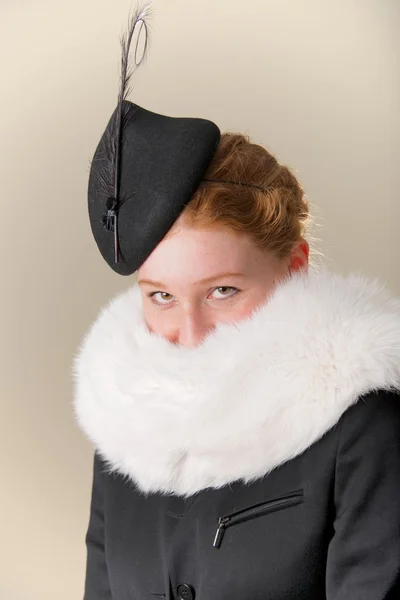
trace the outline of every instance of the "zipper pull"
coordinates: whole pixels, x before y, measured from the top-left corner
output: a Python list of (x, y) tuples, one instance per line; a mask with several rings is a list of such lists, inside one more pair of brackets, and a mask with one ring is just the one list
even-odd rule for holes
[(220, 547), (226, 528), (226, 524), (229, 520), (229, 518), (227, 517), (220, 517), (218, 521), (218, 526), (215, 537), (213, 545), (213, 547), (218, 548)]

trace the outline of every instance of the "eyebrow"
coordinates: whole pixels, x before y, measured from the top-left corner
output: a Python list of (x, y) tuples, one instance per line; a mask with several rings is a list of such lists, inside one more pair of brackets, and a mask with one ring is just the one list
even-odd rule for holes
[[(219, 279), (230, 277), (244, 277), (243, 273), (228, 272), (224, 272), (195, 282), (197, 284), (205, 284), (210, 283)], [(144, 284), (154, 286), (154, 287), (165, 288), (170, 287), (165, 284), (161, 282), (147, 279), (142, 279), (138, 280), (138, 284)]]

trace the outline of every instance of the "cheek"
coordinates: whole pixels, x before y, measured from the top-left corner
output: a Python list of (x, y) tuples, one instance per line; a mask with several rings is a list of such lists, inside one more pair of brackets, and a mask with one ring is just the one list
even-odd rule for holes
[(149, 330), (150, 331), (167, 339), (173, 342), (176, 335), (176, 328), (174, 320), (170, 314), (167, 317), (167, 311), (161, 311), (150, 305), (150, 307), (146, 300), (143, 304), (143, 313), (146, 324)]
[(277, 280), (273, 280), (266, 286), (257, 290), (249, 297), (245, 301), (242, 306), (238, 307), (237, 314), (238, 318), (245, 318), (251, 316), (254, 311), (263, 304), (268, 301), (268, 297), (272, 294), (278, 282)]

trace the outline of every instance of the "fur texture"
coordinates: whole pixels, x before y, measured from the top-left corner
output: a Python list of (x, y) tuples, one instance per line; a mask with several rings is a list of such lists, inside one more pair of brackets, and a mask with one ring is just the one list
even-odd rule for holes
[(377, 389), (400, 389), (400, 302), (391, 298), (382, 286), (359, 276), (343, 277), (322, 272), (292, 277), (279, 287), (272, 298), (248, 319), (237, 324), (221, 325), (198, 347), (191, 349), (175, 346), (147, 330), (142, 314), (140, 289), (136, 285), (112, 301), (102, 312), (86, 336), (75, 362), (75, 410), (78, 422), (111, 469), (127, 475), (144, 492), (173, 493), (186, 496), (208, 487), (219, 487), (239, 479), (251, 481), (303, 452), (338, 422), (342, 414), (365, 393)]

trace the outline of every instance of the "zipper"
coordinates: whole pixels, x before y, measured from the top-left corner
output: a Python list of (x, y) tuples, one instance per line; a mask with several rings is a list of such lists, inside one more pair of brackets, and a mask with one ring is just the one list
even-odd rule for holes
[(218, 521), (218, 525), (213, 545), (216, 549), (220, 547), (226, 530), (229, 527), (263, 515), (302, 503), (304, 495), (303, 490), (296, 490), (296, 491), (277, 499), (257, 504), (249, 508), (242, 509), (219, 518)]

